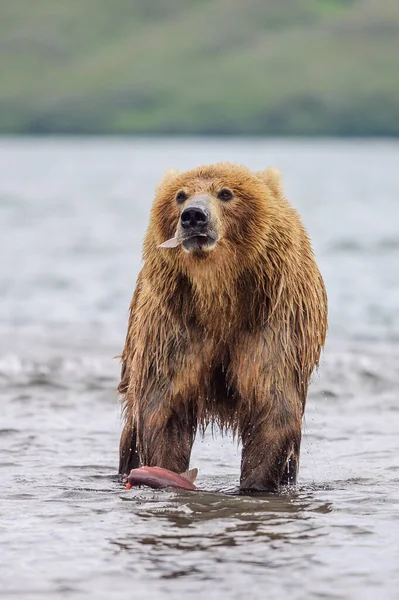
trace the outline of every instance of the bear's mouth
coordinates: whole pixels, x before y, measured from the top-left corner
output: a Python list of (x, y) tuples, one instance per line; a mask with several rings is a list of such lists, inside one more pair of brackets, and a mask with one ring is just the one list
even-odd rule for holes
[(212, 248), (215, 244), (216, 240), (210, 236), (206, 234), (197, 234), (186, 238), (182, 241), (182, 245), (183, 249), (187, 252), (193, 252), (206, 251)]

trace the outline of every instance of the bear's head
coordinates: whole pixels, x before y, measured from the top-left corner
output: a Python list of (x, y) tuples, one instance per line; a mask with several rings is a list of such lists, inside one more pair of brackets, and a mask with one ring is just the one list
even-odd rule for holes
[(229, 163), (218, 163), (213, 165), (203, 166), (183, 173), (173, 172), (167, 173), (158, 188), (151, 213), (150, 224), (145, 243), (145, 257), (154, 257), (155, 250), (164, 261), (175, 264), (182, 270), (191, 274), (206, 267), (208, 276), (214, 265), (214, 271), (220, 273), (234, 271), (236, 276), (251, 263), (259, 263), (259, 255), (264, 254), (271, 230), (281, 218), (283, 210), (291, 208), (282, 198), (279, 173), (272, 168), (262, 172), (252, 172), (247, 168)]

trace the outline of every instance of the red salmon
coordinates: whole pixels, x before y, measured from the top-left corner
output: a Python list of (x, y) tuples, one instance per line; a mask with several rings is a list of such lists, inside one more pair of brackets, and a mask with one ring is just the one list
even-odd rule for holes
[(176, 487), (191, 490), (195, 490), (197, 489), (194, 483), (198, 473), (198, 469), (192, 469), (180, 474), (176, 473), (164, 468), (158, 467), (150, 467), (144, 466), (136, 469), (132, 469), (126, 480), (126, 489), (130, 489), (131, 487), (145, 485), (155, 489), (158, 489), (168, 487)]

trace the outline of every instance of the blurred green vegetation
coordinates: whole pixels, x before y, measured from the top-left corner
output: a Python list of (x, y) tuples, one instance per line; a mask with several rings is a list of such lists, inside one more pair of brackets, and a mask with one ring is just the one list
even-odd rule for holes
[(0, 0), (0, 133), (17, 133), (258, 134), (284, 135), (399, 135), (399, 0), (34, 0)]

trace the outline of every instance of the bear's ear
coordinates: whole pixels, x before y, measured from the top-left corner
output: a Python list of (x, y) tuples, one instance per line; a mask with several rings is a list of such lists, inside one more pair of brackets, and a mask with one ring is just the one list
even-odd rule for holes
[(282, 181), (281, 174), (279, 170), (273, 167), (270, 167), (258, 173), (258, 176), (266, 183), (275, 196), (279, 196), (279, 197), (283, 196)]
[(159, 183), (157, 187), (157, 191), (159, 191), (162, 187), (171, 183), (175, 179), (176, 179), (180, 172), (176, 169), (170, 169), (165, 172), (163, 177)]

